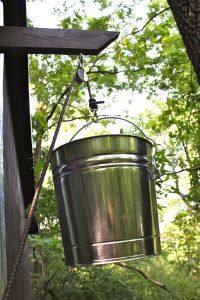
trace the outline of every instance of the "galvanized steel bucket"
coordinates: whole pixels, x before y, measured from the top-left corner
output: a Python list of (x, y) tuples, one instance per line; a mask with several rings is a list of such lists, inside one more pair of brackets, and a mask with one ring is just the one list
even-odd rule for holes
[[(123, 134), (115, 135), (99, 135), (72, 141), (54, 150), (51, 161), (58, 211), (66, 261), (66, 265), (85, 265), (90, 264), (97, 265), (141, 258), (160, 254), (160, 245), (156, 198), (153, 174), (152, 151), (153, 145), (150, 139), (142, 137)], [(127, 121), (140, 130), (134, 123), (119, 117), (105, 117), (98, 120), (112, 118)], [(78, 132), (92, 123), (92, 121), (82, 128)]]

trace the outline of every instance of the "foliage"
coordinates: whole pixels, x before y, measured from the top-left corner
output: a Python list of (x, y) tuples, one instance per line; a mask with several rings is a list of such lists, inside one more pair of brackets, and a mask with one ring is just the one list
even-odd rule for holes
[[(86, 70), (90, 79), (93, 93), (98, 94), (100, 90), (102, 99), (110, 94), (115, 98), (116, 94), (122, 90), (133, 91), (140, 93), (147, 93), (147, 101), (151, 102), (152, 108), (138, 117), (138, 122), (156, 141), (158, 145), (156, 161), (160, 176), (156, 179), (161, 221), (166, 219), (166, 214), (170, 212), (176, 203), (177, 207), (171, 223), (167, 222), (162, 238), (163, 244), (163, 256), (128, 264), (142, 269), (149, 277), (165, 284), (169, 291), (164, 290), (150, 280), (142, 278), (140, 274), (114, 265), (94, 267), (69, 268), (65, 266), (57, 216), (52, 180), (47, 178), (36, 213), (40, 228), (40, 234), (30, 238), (33, 268), (34, 299), (171, 299), (200, 299), (199, 275), (198, 226), (200, 217), (199, 212), (200, 186), (199, 180), (200, 162), (199, 150), (200, 140), (200, 91), (193, 68), (190, 63), (166, 1), (148, 1), (146, 17), (135, 15), (136, 1), (126, 4), (126, 1), (92, 1), (101, 14), (92, 18), (83, 8), (86, 1), (82, 0), (78, 6), (73, 1), (65, 1), (62, 11), (55, 11), (64, 17), (60, 23), (61, 28), (117, 30), (121, 32), (119, 39), (98, 56), (86, 57)], [(56, 123), (61, 105), (60, 95), (69, 83), (77, 63), (76, 57), (67, 57), (59, 55), (49, 55), (37, 56), (30, 56), (30, 66), (32, 98), (36, 104), (32, 122), (33, 130), (35, 173), (37, 178), (46, 155), (48, 142)], [(73, 92), (72, 98), (64, 120), (86, 118), (90, 115), (85, 88), (80, 84)], [(64, 122), (63, 129), (72, 131), (76, 129), (76, 123)], [(52, 108), (56, 109), (52, 115)]]

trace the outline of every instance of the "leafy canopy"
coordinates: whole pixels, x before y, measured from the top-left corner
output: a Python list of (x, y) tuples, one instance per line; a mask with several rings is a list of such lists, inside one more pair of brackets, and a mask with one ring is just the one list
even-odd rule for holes
[[(166, 283), (172, 295), (154, 286), (148, 280), (142, 281), (137, 275), (115, 266), (92, 268), (65, 268), (59, 229), (52, 180), (48, 178), (42, 192), (36, 215), (40, 228), (40, 234), (30, 238), (33, 253), (35, 297), (47, 296), (56, 299), (56, 294), (61, 299), (166, 299), (170, 297), (180, 299), (199, 299), (200, 293), (197, 281), (199, 268), (198, 237), (200, 186), (199, 182), (200, 160), (200, 91), (193, 68), (189, 61), (183, 44), (166, 1), (141, 1), (146, 5), (143, 13), (139, 15), (137, 1), (92, 1), (92, 7), (99, 12), (95, 17), (86, 8), (87, 0), (78, 1), (65, 1), (61, 10), (56, 9), (55, 13), (61, 17), (60, 27), (68, 29), (113, 30), (121, 31), (118, 40), (97, 56), (85, 57), (86, 69), (94, 95), (99, 95), (99, 90), (103, 99), (109, 96), (115, 99), (117, 94), (121, 91), (145, 93), (152, 108), (138, 116), (138, 125), (144, 127), (147, 133), (155, 139), (158, 145), (158, 150), (156, 159), (160, 174), (157, 179), (157, 195), (159, 200), (160, 218), (166, 222), (166, 216), (176, 203), (178, 207), (174, 215), (172, 223), (168, 225), (163, 234), (163, 258), (132, 263), (132, 265), (142, 268), (156, 279)], [(70, 81), (78, 59), (73, 56), (49, 55), (38, 56), (34, 55), (30, 57), (30, 69), (32, 98), (36, 104), (32, 122), (33, 128), (34, 157), (36, 178), (39, 173), (47, 152), (47, 145), (58, 118), (60, 107), (60, 96)], [(89, 118), (88, 99), (85, 88), (81, 85), (73, 93), (64, 121), (74, 118), (76, 123), (63, 122), (63, 130), (73, 131), (80, 120)], [(127, 111), (135, 99), (121, 99), (127, 104)], [(55, 114), (51, 115), (52, 109), (56, 104)], [(112, 100), (107, 105), (112, 109)], [(129, 119), (133, 112), (128, 111)]]

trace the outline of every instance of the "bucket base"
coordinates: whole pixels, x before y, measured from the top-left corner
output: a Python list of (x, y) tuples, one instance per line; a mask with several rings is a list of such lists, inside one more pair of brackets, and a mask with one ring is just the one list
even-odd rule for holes
[(115, 263), (119, 262), (139, 259), (151, 256), (159, 255), (161, 251), (160, 244), (160, 238), (157, 236), (150, 236), (148, 237), (129, 240), (117, 241), (100, 243), (96, 243), (88, 245), (81, 245), (65, 247), (66, 266), (78, 265), (99, 265), (111, 263)]

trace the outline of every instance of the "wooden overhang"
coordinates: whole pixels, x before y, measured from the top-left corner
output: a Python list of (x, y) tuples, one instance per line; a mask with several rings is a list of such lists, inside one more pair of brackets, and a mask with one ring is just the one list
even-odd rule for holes
[(89, 30), (73, 30), (37, 28), (30, 28), (11, 26), (0, 26), (0, 52), (11, 54), (65, 54), (72, 55), (81, 53), (85, 55), (97, 55), (118, 37), (119, 33), (111, 31)]
[[(0, 52), (4, 53), (4, 78), (5, 100), (9, 102), (11, 111), (16, 148), (18, 162), (25, 209), (31, 203), (34, 193), (34, 178), (31, 131), (28, 80), (28, 53), (47, 54), (47, 53), (76, 55), (80, 53), (87, 55), (95, 55), (99, 53), (118, 37), (118, 32), (101, 31), (73, 30), (30, 28), (25, 27), (27, 23), (26, 14), (26, 0), (16, 0), (2, 1), (3, 2), (4, 16), (4, 26), (0, 26)], [(38, 231), (37, 224), (34, 220), (30, 232), (35, 233)]]

